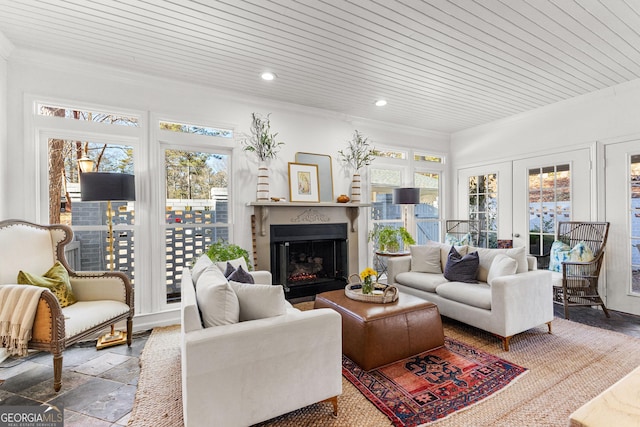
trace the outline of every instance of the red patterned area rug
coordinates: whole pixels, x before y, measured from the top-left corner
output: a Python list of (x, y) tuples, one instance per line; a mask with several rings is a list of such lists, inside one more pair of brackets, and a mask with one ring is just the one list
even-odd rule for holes
[(343, 356), (343, 375), (356, 387), (398, 427), (413, 427), (430, 423), (444, 418), (455, 412), (469, 407), (493, 395), (507, 386), (528, 370), (491, 354), (483, 352), (451, 338), (445, 338), (445, 346), (366, 372), (345, 356)]

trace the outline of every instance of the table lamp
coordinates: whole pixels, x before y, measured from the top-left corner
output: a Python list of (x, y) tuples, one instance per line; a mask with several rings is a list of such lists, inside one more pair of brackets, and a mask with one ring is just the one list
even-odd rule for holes
[[(114, 250), (113, 225), (113, 213), (111, 205), (111, 201), (135, 201), (135, 184), (134, 175), (121, 173), (101, 172), (85, 172), (80, 175), (81, 193), (81, 201), (107, 201), (107, 207), (108, 244), (109, 260), (109, 270), (113, 272), (115, 263)], [(98, 349), (126, 343), (126, 332), (122, 331), (115, 331), (115, 326), (111, 324), (111, 333), (99, 338), (97, 344)]]

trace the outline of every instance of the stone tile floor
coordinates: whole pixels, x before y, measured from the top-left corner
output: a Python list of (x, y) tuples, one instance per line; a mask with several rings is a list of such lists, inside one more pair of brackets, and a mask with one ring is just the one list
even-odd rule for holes
[(65, 350), (63, 356), (62, 388), (57, 394), (53, 390), (53, 362), (51, 354), (43, 352), (34, 353), (24, 358), (9, 358), (0, 364), (0, 405), (38, 405), (45, 402), (55, 406), (64, 408), (64, 425), (71, 427), (95, 427), (126, 426), (133, 405), (140, 368), (139, 357), (149, 336), (149, 332), (135, 334), (130, 348), (125, 345), (96, 350), (95, 341), (76, 344)]
[[(52, 356), (47, 353), (36, 353), (22, 359), (9, 358), (0, 364), (0, 380), (4, 381), (0, 386), (0, 405), (37, 405), (43, 402), (64, 406), (65, 412), (65, 427), (103, 427), (126, 426), (128, 421), (134, 400), (139, 372), (139, 356), (149, 336), (149, 332), (135, 334), (132, 347), (120, 346), (99, 350), (95, 350), (95, 342), (77, 344), (65, 350), (63, 362), (63, 385), (60, 393), (54, 393), (52, 385)], [(570, 320), (605, 329), (617, 331), (640, 339), (640, 317), (611, 311), (611, 318), (607, 320), (602, 311), (586, 307), (573, 307), (570, 312)], [(555, 305), (554, 310), (557, 317), (563, 317), (563, 307)]]

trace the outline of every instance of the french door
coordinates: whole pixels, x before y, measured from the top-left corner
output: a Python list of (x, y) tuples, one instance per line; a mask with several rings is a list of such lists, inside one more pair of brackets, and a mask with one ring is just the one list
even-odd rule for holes
[(606, 247), (606, 273), (607, 293), (606, 304), (609, 309), (640, 315), (640, 140), (605, 145), (605, 217), (610, 223), (609, 235)]
[(586, 148), (567, 152), (521, 159), (513, 162), (513, 247), (526, 246), (529, 254), (538, 255), (548, 254), (551, 244), (555, 238), (557, 223), (561, 221), (580, 220), (588, 221), (596, 218), (592, 213), (590, 149)]

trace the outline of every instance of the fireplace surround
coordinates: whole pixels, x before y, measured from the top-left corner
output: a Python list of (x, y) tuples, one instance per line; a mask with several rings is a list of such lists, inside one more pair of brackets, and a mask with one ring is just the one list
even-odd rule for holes
[(349, 203), (294, 203), (272, 202), (253, 202), (256, 228), (253, 231), (255, 242), (256, 268), (271, 270), (274, 285), (283, 285), (287, 299), (311, 296), (326, 291), (345, 287), (348, 276), (358, 272), (358, 241), (357, 224), (360, 208), (369, 205)]

